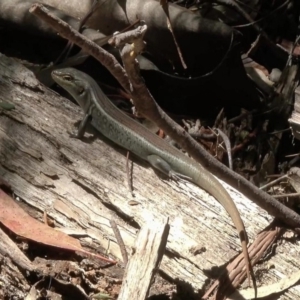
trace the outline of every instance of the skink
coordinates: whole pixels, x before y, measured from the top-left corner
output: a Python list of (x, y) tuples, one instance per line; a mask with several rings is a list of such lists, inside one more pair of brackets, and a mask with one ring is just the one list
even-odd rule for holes
[(147, 161), (155, 168), (174, 179), (182, 178), (187, 178), (192, 182), (205, 190), (217, 199), (226, 210), (230, 216), (239, 234), (246, 266), (247, 275), (250, 283), (250, 272), (251, 266), (247, 246), (247, 237), (244, 225), (236, 206), (229, 194), (216, 178), (209, 172), (190, 158), (174, 147), (125, 114), (115, 106), (111, 102), (92, 78), (86, 74), (73, 68), (68, 68), (53, 71), (52, 76), (55, 82), (61, 86), (73, 96), (84, 112), (84, 117), (78, 129), (76, 137), (81, 138), (84, 134), (88, 122), (91, 118), (92, 125), (100, 132), (109, 139), (143, 159)]

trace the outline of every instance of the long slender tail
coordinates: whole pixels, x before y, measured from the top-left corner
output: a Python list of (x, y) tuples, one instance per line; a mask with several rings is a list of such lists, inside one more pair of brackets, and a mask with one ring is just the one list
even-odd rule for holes
[(229, 194), (217, 179), (210, 173), (206, 170), (197, 176), (197, 180), (195, 180), (195, 184), (206, 190), (208, 192), (218, 200), (218, 201), (225, 209), (231, 218), (238, 232), (241, 243), (243, 255), (244, 257), (249, 287), (251, 279), (252, 277), (253, 284), (256, 291), (256, 283), (252, 267), (250, 262), (250, 258), (247, 247), (248, 239), (244, 224), (242, 220), (239, 212), (234, 202)]

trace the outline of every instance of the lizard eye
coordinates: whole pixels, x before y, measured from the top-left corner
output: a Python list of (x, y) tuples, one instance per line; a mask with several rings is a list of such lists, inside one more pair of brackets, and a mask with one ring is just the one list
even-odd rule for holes
[(65, 81), (71, 81), (72, 79), (73, 78), (69, 75), (64, 75), (63, 78)]
[(84, 93), (84, 87), (83, 89), (82, 87), (78, 89), (78, 94), (81, 95)]

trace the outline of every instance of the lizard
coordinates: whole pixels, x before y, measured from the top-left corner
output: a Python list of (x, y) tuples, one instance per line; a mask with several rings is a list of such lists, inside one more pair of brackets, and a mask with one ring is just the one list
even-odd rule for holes
[(179, 150), (124, 113), (113, 104), (93, 79), (88, 75), (80, 71), (73, 68), (65, 68), (52, 71), (52, 77), (54, 81), (68, 92), (76, 101), (84, 112), (84, 117), (79, 126), (76, 134), (71, 134), (71, 136), (79, 139), (83, 137), (87, 126), (90, 120), (93, 127), (110, 140), (122, 147), (128, 150), (140, 158), (146, 161), (155, 169), (167, 175), (172, 179), (177, 180), (181, 178), (187, 179), (196, 185), (205, 190), (220, 202), (231, 218), (238, 232), (241, 243), (249, 286), (251, 275), (254, 283), (255, 282), (247, 247), (248, 240), (246, 230), (237, 207), (229, 194), (219, 181), (206, 169)]

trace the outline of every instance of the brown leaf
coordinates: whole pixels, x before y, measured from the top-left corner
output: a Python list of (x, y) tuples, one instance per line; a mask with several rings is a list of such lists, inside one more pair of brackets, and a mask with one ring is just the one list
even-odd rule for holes
[(83, 249), (79, 241), (38, 221), (34, 219), (30, 216), (9, 196), (0, 189), (0, 222), (16, 234), (18, 235), (37, 242), (55, 247), (73, 251), (78, 251), (85, 254), (90, 255), (110, 263), (116, 263), (115, 261), (111, 260), (100, 255), (94, 254)]

